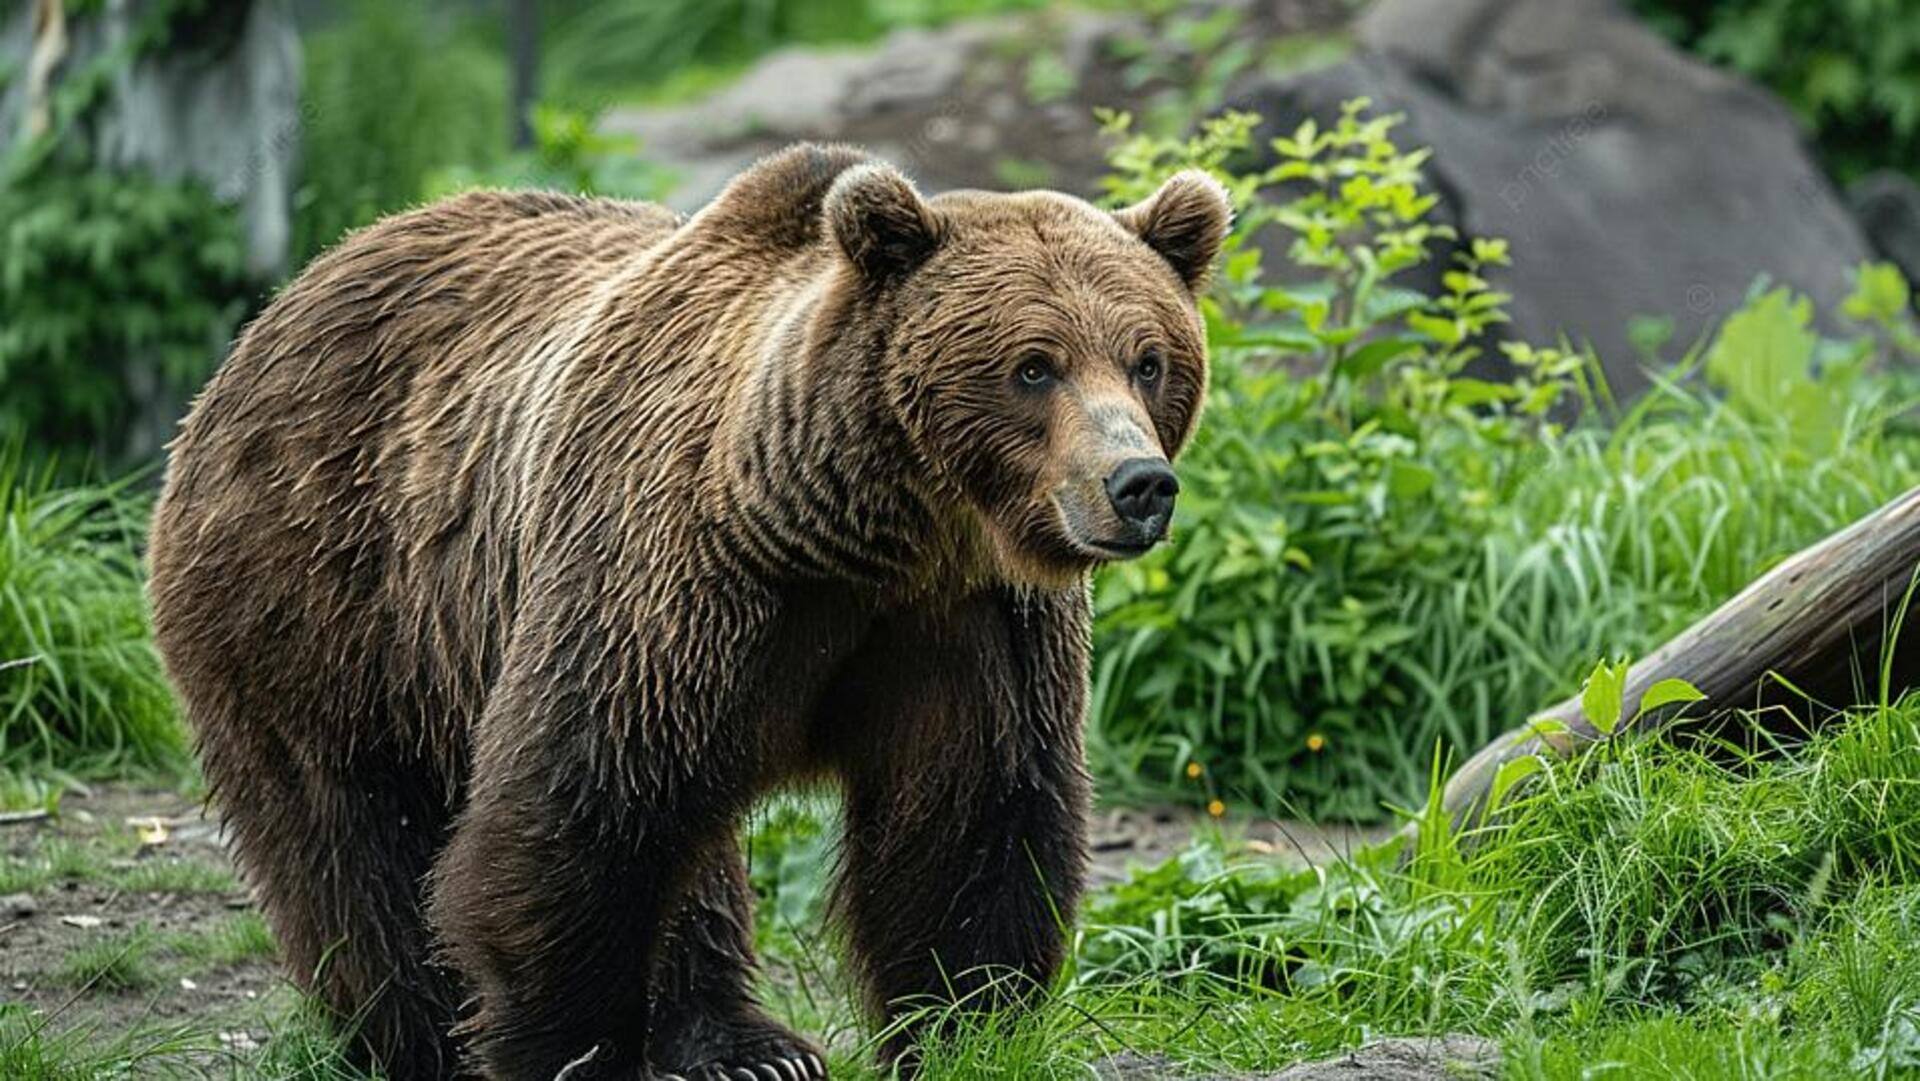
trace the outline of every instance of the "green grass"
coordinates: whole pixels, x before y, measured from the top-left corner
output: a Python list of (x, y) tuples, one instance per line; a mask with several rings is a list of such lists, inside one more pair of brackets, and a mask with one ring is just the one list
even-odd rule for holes
[(65, 956), (55, 976), (57, 982), (71, 987), (113, 991), (149, 989), (168, 979), (191, 976), (204, 970), (271, 958), (277, 949), (263, 918), (258, 913), (242, 911), (209, 927), (179, 932), (157, 932), (143, 924), (129, 931), (106, 935), (74, 948)]
[[(148, 634), (137, 541), (145, 529), (143, 503), (120, 485), (54, 486), (51, 468), (35, 469), (17, 449), (0, 449), (0, 662), (10, 665), (0, 670), (0, 771), (55, 771), (78, 775), (135, 771), (178, 771), (186, 761), (185, 744), (173, 701)], [(46, 794), (16, 780), (4, 786), (22, 798), (40, 803)]]
[[(1392, 1035), (1474, 1034), (1498, 1044), (1504, 1077), (1895, 1078), (1920, 1073), (1920, 698), (1856, 710), (1800, 745), (1767, 756), (1644, 738), (1553, 767), (1509, 801), (1498, 824), (1466, 834), (1443, 834), (1405, 854), (1389, 843), (1317, 869), (1299, 870), (1238, 854), (1217, 834), (1091, 898), (1077, 928), (1072, 966), (1032, 1011), (957, 1021), (927, 1052), (927, 1079), (1085, 1078), (1089, 1062), (1123, 1052), (1159, 1056), (1196, 1071), (1269, 1071)], [(835, 1077), (879, 1080), (869, 1054), (876, 1035), (857, 1015), (818, 908), (832, 828), (830, 807), (814, 801), (782, 801), (759, 817), (750, 843), (770, 1006), (808, 1033), (833, 1036)], [(350, 1078), (333, 1037), (290, 999), (269, 1009), (273, 1034), (255, 1049), (221, 1049), (222, 1020), (151, 1029), (145, 1037), (66, 1039), (57, 1023), (12, 1049), (0, 1014), (0, 1060), (41, 1064), (6, 1076), (85, 1077), (105, 1048), (140, 1058), (140, 1076)], [(181, 974), (268, 955), (272, 945), (257, 915), (247, 913), (192, 935), (138, 929), (91, 944), (65, 962), (67, 984), (150, 994)]]
[(106, 1029), (63, 1017), (37, 1017), (0, 1003), (0, 1076), (13, 1081), (91, 1081), (111, 1077), (252, 1081), (371, 1081), (368, 1075), (349, 1066), (340, 1043), (316, 1008), (290, 998), (267, 1005), (266, 1039), (255, 1044), (238, 1043), (215, 1027), (189, 1022), (152, 1022)]
[(1223, 998), (1279, 999), (1300, 1019), (1299, 1038), (1324, 1051), (1369, 1032), (1471, 1032), (1506, 1040), (1508, 1070), (1516, 1076), (1573, 1077), (1586, 1065), (1618, 1059), (1625, 1077), (1655, 1061), (1682, 1064), (1672, 1076), (1883, 1076), (1920, 1067), (1920, 820), (1911, 807), (1920, 778), (1920, 701), (1857, 711), (1834, 730), (1781, 757), (1761, 758), (1647, 742), (1623, 746), (1553, 770), (1493, 828), (1425, 845), (1404, 866), (1383, 849), (1318, 872), (1283, 872), (1268, 864), (1234, 870), (1208, 849), (1143, 874), (1093, 905), (1080, 979), (1091, 986), (1159, 978), (1189, 989), (1217, 986)]
[(230, 868), (161, 849), (136, 858), (140, 842), (130, 831), (116, 828), (89, 838), (53, 837), (40, 841), (28, 851), (0, 861), (0, 893), (35, 892), (63, 882), (91, 882), (119, 891), (140, 893), (221, 894), (236, 891), (240, 884)]

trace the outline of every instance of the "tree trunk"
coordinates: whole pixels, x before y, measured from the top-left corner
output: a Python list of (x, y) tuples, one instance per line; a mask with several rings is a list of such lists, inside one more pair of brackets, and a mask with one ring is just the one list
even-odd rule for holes
[[(1842, 531), (1784, 561), (1733, 598), (1632, 666), (1623, 697), (1629, 718), (1652, 683), (1669, 678), (1686, 679), (1706, 695), (1706, 701), (1689, 707), (1690, 716), (1704, 719), (1727, 709), (1812, 708), (1816, 722), (1832, 708), (1895, 696), (1920, 682), (1920, 629), (1908, 628), (1885, 653), (1881, 646), (1901, 615), (1920, 563), (1920, 488), (1915, 488)], [(1475, 819), (1502, 764), (1531, 753), (1563, 757), (1603, 737), (1584, 717), (1578, 694), (1546, 710), (1485, 746), (1450, 777), (1442, 803), (1457, 823)], [(1614, 736), (1660, 721), (1674, 710), (1657, 711), (1616, 729)], [(1541, 735), (1532, 726), (1542, 721), (1558, 721), (1567, 731)]]

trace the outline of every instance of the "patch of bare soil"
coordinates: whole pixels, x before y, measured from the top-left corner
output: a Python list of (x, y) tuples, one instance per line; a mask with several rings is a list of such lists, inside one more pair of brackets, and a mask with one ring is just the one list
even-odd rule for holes
[(114, 1036), (149, 1023), (192, 1019), (197, 1025), (229, 1017), (235, 1043), (265, 1036), (248, 1030), (262, 1021), (264, 1000), (283, 982), (247, 894), (234, 877), (217, 827), (194, 802), (179, 793), (110, 786), (65, 798), (58, 816), (0, 825), (0, 1004), (26, 1007), (49, 1018), (51, 1026)]
[(1107, 808), (1096, 813), (1091, 833), (1093, 853), (1092, 878), (1096, 887), (1124, 880), (1130, 867), (1156, 865), (1184, 850), (1199, 831), (1218, 829), (1231, 846), (1255, 856), (1266, 856), (1294, 866), (1322, 865), (1391, 836), (1392, 826), (1321, 825), (1297, 821), (1233, 815), (1217, 819), (1197, 809), (1173, 807)]

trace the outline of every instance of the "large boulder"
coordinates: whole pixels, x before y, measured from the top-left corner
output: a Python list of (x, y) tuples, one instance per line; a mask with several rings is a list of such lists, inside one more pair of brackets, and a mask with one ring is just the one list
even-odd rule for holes
[[(623, 107), (608, 112), (600, 126), (610, 134), (638, 137), (643, 156), (666, 167), (678, 181), (668, 202), (682, 210), (697, 208), (753, 158), (796, 140), (831, 140), (858, 143), (906, 168), (926, 191), (1042, 186), (1096, 196), (1105, 161), (1095, 107), (1141, 108), (1176, 80), (1164, 75), (1204, 63), (1194, 46), (1158, 32), (1156, 24), (1135, 14), (1067, 9), (967, 21), (934, 29), (904, 28), (867, 47), (789, 47), (760, 60), (732, 85), (697, 102), (663, 107)], [(1347, 17), (1346, 0), (1232, 0), (1234, 33), (1249, 42), (1270, 43), (1294, 32), (1335, 28)]]
[(1335, 66), (1300, 75), (1253, 79), (1237, 90), (1235, 104), (1266, 116), (1268, 132), (1289, 131), (1304, 117), (1333, 118), (1344, 100), (1368, 96), (1377, 110), (1406, 114), (1399, 140), (1434, 148), (1430, 176), (1441, 201), (1440, 214), (1466, 236), (1500, 236), (1511, 240), (1515, 267), (1501, 284), (1513, 293), (1509, 335), (1549, 343), (1561, 334), (1597, 348), (1616, 393), (1631, 396), (1648, 382), (1627, 329), (1637, 315), (1671, 316), (1678, 343), (1690, 343), (1739, 304), (1758, 275), (1807, 293), (1829, 312), (1850, 288), (1850, 270), (1871, 254), (1860, 230), (1811, 157), (1795, 120), (1781, 104), (1753, 85), (1688, 57), (1608, 0), (1379, 0), (1357, 20), (1358, 52)]
[(1910, 281), (1920, 282), (1920, 187), (1911, 176), (1892, 170), (1877, 170), (1856, 180), (1847, 190), (1848, 201), (1870, 244), (1882, 258), (1897, 265)]

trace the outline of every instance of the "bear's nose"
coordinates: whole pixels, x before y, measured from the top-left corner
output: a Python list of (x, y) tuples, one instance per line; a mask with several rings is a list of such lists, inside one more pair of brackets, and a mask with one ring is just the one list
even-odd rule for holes
[(1167, 462), (1163, 459), (1142, 457), (1125, 460), (1106, 478), (1105, 487), (1114, 508), (1121, 520), (1156, 540), (1165, 532), (1179, 487), (1178, 480)]

